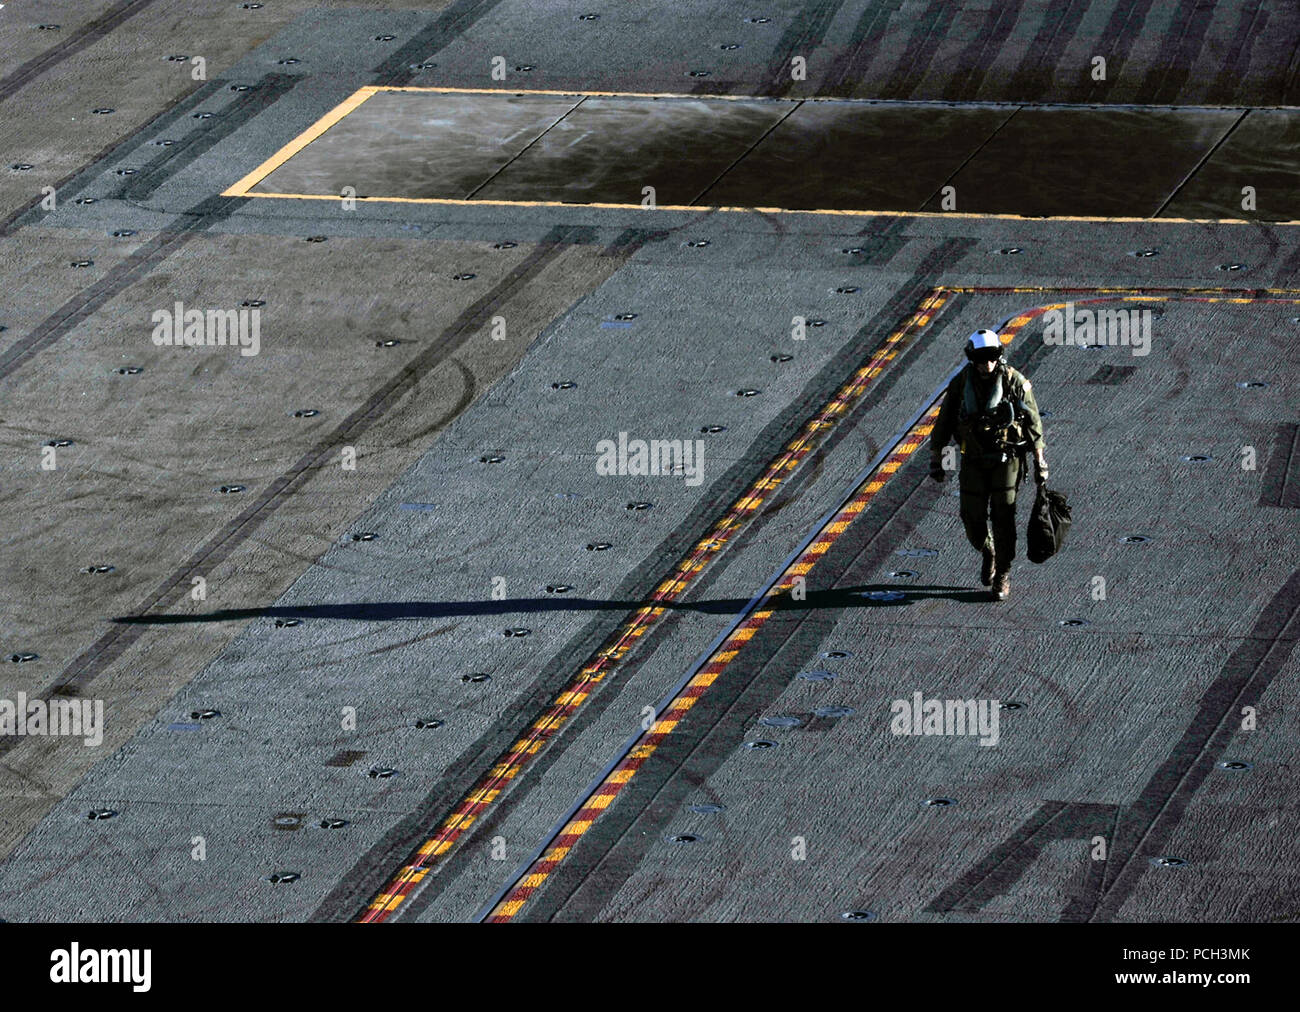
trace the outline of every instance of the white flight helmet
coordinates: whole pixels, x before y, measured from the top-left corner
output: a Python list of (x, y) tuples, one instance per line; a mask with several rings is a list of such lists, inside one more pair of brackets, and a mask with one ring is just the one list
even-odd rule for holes
[(999, 336), (994, 330), (982, 329), (975, 332), (968, 337), (965, 347), (965, 352), (968, 359), (972, 361), (979, 359), (987, 359), (990, 350), (996, 350), (996, 358), (1001, 358), (1003, 353), (1003, 345)]

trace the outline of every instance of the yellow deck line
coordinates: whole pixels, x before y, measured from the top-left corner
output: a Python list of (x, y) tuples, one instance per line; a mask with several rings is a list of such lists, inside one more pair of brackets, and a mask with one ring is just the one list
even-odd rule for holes
[[(249, 187), (253, 186), (331, 128), (361, 105), (380, 89), (371, 86), (361, 88), (296, 137), (256, 168), (223, 192), (221, 196), (257, 196), (247, 192)], [(334, 195), (330, 199), (339, 199), (339, 195)]]
[[(864, 217), (892, 216), (906, 218), (934, 218), (1052, 222), (1188, 224), (1298, 226), (1300, 220), (1272, 221), (1257, 219), (1213, 219), (1075, 216), (1029, 216), (997, 213), (935, 212), (892, 210), (822, 209), (793, 209), (777, 207), (743, 206), (679, 205), (624, 203), (553, 201), (518, 201), (452, 198), (421, 198), (374, 196), (356, 196), (357, 203), (393, 203), (472, 206), (597, 208), (618, 210), (707, 212), (712, 213), (746, 213)], [(223, 196), (242, 196), (259, 198), (338, 201), (339, 195), (257, 192), (238, 192), (232, 187)]]
[[(786, 208), (689, 205), (646, 205), (635, 203), (469, 200), (461, 198), (421, 198), (378, 196), (357, 197), (358, 202), (481, 206), (556, 207), (739, 213), (827, 215), (854, 217), (894, 216), (908, 218), (944, 218), (989, 220), (1139, 223), (1246, 224), (1277, 226), (1300, 226), (1300, 220), (1266, 221), (1255, 219), (1208, 219), (1089, 216), (1031, 216), (995, 213), (836, 209), (790, 209)], [(678, 93), (651, 93), (536, 89), (393, 86), (364, 86), (224, 192), (222, 196), (310, 200), (340, 200), (340, 194), (253, 193), (248, 190), (379, 92), (413, 92), (518, 96), (536, 95), (629, 98), (791, 102), (823, 100), (739, 95), (685, 95)]]

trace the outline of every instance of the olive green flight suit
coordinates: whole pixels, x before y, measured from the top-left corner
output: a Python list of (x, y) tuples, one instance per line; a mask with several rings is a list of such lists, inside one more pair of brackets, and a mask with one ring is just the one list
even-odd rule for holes
[[(961, 448), (960, 483), (960, 514), (969, 543), (978, 551), (993, 547), (999, 573), (1007, 570), (1015, 556), (1016, 540), (1015, 507), (1016, 494), (1028, 456), (1044, 448), (1043, 427), (1030, 382), (1012, 367), (1001, 364), (987, 380), (977, 378), (969, 395), (966, 389), (967, 378), (978, 376), (970, 363), (950, 382), (931, 436), (931, 461), (942, 461), (942, 449), (955, 435)], [(987, 405), (999, 374), (1002, 380), (1001, 399), (1010, 399), (1016, 408), (1016, 423), (1008, 433), (1005, 429), (996, 435), (1025, 438), (1029, 444), (1022, 450), (1007, 452), (999, 448), (997, 436), (981, 438), (978, 425), (979, 409)], [(977, 411), (963, 419), (964, 410), (974, 406)], [(992, 534), (988, 528), (991, 514)]]

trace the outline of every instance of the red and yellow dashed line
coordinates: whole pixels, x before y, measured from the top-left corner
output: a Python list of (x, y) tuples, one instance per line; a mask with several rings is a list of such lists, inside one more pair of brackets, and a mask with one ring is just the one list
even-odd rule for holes
[[(1294, 298), (1271, 298), (1298, 292), (1290, 289), (1264, 289), (1074, 288), (940, 286), (931, 290), (917, 309), (867, 364), (857, 370), (701, 541), (595, 655), (514, 746), (500, 757), (492, 768), (370, 903), (359, 922), (384, 922), (429, 872), (431, 864), (444, 855), (588, 696), (593, 688), (665, 611), (715, 553), (723, 547), (767, 497), (819, 442), (819, 437), (853, 406), (869, 384), (906, 345), (906, 340), (929, 321), (954, 294), (1081, 293), (1095, 296), (1090, 302), (1118, 300), (1150, 301), (1177, 300), (1238, 303), (1300, 301)], [(573, 846), (744, 645), (775, 611), (770, 607), (751, 614), (719, 648), (641, 740), (590, 797), (552, 845), (489, 915), (488, 922), (509, 922)], [(943, 400), (941, 396), (903, 439), (892, 454), (874, 470), (847, 505), (829, 521), (801, 557), (788, 568), (768, 594), (772, 598), (793, 588), (795, 579), (806, 576), (858, 514), (929, 435)], [(1039, 305), (1011, 318), (999, 332), (1005, 345), (1028, 323), (1049, 310), (1065, 308), (1066, 302)]]
[[(899, 329), (893, 332), (866, 364), (859, 368), (809, 421), (748, 489), (649, 596), (647, 603), (634, 612), (609, 638), (562, 691), (442, 822), (434, 835), (419, 846), (403, 866), (374, 897), (357, 920), (362, 923), (382, 922), (388, 918), (427, 874), (432, 864), (446, 854), (565, 722), (582, 706), (595, 686), (654, 625), (719, 550), (744, 527), (767, 498), (824, 438), (824, 433), (851, 410), (872, 383), (950, 299), (955, 290), (940, 287), (931, 290)], [(741, 644), (754, 632), (750, 632), (734, 641)]]

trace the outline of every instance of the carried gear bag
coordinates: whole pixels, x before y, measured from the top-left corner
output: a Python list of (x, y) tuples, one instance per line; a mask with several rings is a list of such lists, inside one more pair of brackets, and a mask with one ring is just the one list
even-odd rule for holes
[(1027, 532), (1027, 556), (1032, 563), (1042, 563), (1059, 551), (1072, 522), (1071, 509), (1064, 494), (1047, 489), (1046, 483), (1041, 483), (1030, 515)]

